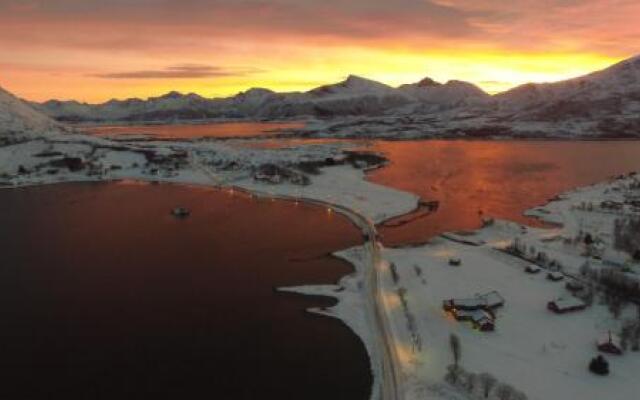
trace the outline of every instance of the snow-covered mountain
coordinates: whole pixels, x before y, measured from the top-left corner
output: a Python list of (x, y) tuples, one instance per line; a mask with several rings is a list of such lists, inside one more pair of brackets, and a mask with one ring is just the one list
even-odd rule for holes
[(123, 100), (114, 99), (104, 103), (95, 105), (73, 101), (63, 101), (53, 100), (40, 104), (33, 104), (37, 109), (60, 121), (74, 122), (91, 121), (124, 121), (157, 120), (188, 119), (203, 119), (220, 117), (215, 111), (214, 101), (192, 93), (184, 95), (177, 92), (171, 92), (159, 97), (152, 97), (145, 100), (134, 98)]
[(428, 78), (396, 88), (368, 79), (352, 75), (339, 83), (322, 86), (306, 92), (277, 93), (267, 89), (255, 88), (228, 98), (208, 99), (195, 94), (182, 94), (173, 92), (163, 96), (146, 99), (113, 100), (102, 104), (92, 105), (74, 102), (51, 101), (34, 106), (57, 120), (72, 121), (167, 121), (192, 119), (277, 119), (310, 117), (330, 120), (335, 118), (339, 127), (341, 117), (356, 118), (362, 129), (369, 129), (372, 123), (378, 123), (382, 132), (392, 132), (388, 125), (398, 125), (396, 131), (424, 135), (436, 133), (453, 134), (532, 136), (540, 137), (551, 136), (572, 137), (576, 136), (609, 137), (640, 136), (640, 55), (586, 76), (555, 83), (527, 84), (492, 97), (473, 84), (454, 80), (442, 84)]
[(309, 116), (327, 118), (343, 116), (365, 116), (379, 115), (397, 107), (410, 103), (412, 100), (405, 96), (396, 89), (375, 81), (352, 75), (343, 81), (335, 84), (322, 86), (306, 92), (286, 93), (276, 97), (259, 109), (255, 116), (262, 118), (282, 118), (300, 116)]
[(550, 121), (570, 118), (577, 119), (599, 119), (611, 117), (637, 117), (640, 110), (640, 55), (614, 65), (606, 69), (573, 79), (554, 83), (536, 84), (526, 84), (494, 96), (500, 110), (506, 114), (511, 113), (513, 118), (520, 120), (533, 120)]
[(397, 96), (398, 94), (394, 88), (379, 82), (354, 75), (350, 75), (347, 79), (339, 83), (322, 86), (311, 90), (307, 92), (307, 96), (327, 99), (328, 98), (335, 98), (346, 97), (348, 98), (367, 95), (376, 97)]
[[(425, 103), (438, 105), (442, 108), (458, 107), (489, 95), (469, 83), (455, 81), (449, 82), (431, 93), (423, 93), (425, 88), (417, 87), (415, 91), (409, 90), (410, 85), (399, 89), (368, 79), (352, 75), (342, 82), (323, 86), (304, 92), (277, 93), (267, 89), (255, 88), (228, 98), (208, 99), (195, 94), (184, 95), (174, 92), (145, 100), (138, 99), (114, 100), (94, 105), (72, 101), (62, 101), (53, 100), (40, 104), (33, 104), (36, 108), (58, 120), (71, 122), (92, 121), (149, 121), (185, 119), (210, 119), (231, 118), (274, 119), (306, 116), (327, 118), (342, 116), (381, 115), (407, 105)], [(470, 97), (469, 102), (464, 101), (466, 96)]]
[(400, 86), (398, 90), (408, 97), (412, 98), (424, 103), (447, 107), (462, 106), (472, 104), (480, 104), (489, 101), (490, 95), (485, 92), (477, 86), (467, 82), (452, 80), (444, 84), (439, 83), (429, 78), (425, 78), (419, 82)]
[(42, 113), (35, 110), (29, 105), (12, 94), (0, 87), (0, 138), (15, 137), (30, 137), (60, 132), (64, 129), (61, 125)]

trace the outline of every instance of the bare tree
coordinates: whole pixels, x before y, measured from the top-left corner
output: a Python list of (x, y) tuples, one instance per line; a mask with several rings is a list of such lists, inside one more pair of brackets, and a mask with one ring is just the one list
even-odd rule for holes
[(464, 385), (468, 393), (473, 394), (474, 390), (477, 385), (478, 377), (479, 376), (474, 373), (468, 373), (465, 380)]
[(593, 288), (590, 284), (583, 293), (579, 297), (584, 301), (587, 306), (591, 306), (593, 304), (594, 298), (594, 290)]
[(513, 400), (516, 392), (514, 388), (511, 386), (507, 384), (501, 384), (496, 387), (495, 392), (496, 397), (500, 400)]
[(490, 393), (497, 383), (497, 379), (492, 375), (488, 373), (482, 373), (478, 376), (480, 387), (481, 387), (484, 398), (488, 398)]
[(399, 281), (399, 275), (395, 263), (391, 263), (390, 266), (390, 270), (392, 279), (394, 283), (395, 284), (397, 285)]
[(634, 328), (634, 324), (632, 322), (628, 321), (626, 322), (621, 330), (620, 335), (620, 345), (623, 351), (627, 350), (629, 346), (629, 342), (631, 341), (633, 333)]
[(452, 353), (454, 361), (454, 366), (457, 368), (459, 365), (460, 360), (461, 356), (461, 347), (460, 340), (458, 336), (454, 334), (451, 334), (449, 340), (450, 346)]
[(512, 400), (527, 400), (528, 398), (525, 393), (516, 390), (514, 394), (513, 395)]
[(458, 367), (452, 364), (447, 367), (447, 373), (445, 376), (445, 381), (455, 386), (457, 384), (461, 371)]
[(580, 267), (579, 271), (581, 275), (586, 277), (587, 276), (589, 275), (591, 271), (591, 267), (589, 263), (590, 262), (584, 262)]
[(633, 333), (631, 341), (631, 350), (635, 352), (639, 351), (640, 349), (640, 325), (636, 325), (636, 326)]
[(622, 311), (623, 306), (622, 301), (618, 296), (611, 296), (608, 306), (609, 310), (616, 320), (617, 319), (619, 318)]

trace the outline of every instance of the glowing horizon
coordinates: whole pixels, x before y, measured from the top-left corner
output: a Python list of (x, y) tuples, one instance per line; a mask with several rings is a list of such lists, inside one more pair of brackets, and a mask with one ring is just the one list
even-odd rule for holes
[(497, 0), (472, 1), (468, 0), (354, 0), (346, 4), (333, 0), (318, 1), (310, 0), (182, 0), (112, 0), (109, 4), (96, 0), (0, 0), (0, 85), (21, 97), (36, 101), (52, 99), (103, 102), (113, 98), (154, 97), (173, 91), (197, 93), (205, 97), (225, 97), (256, 86), (278, 91), (303, 91), (342, 80), (351, 73), (394, 86), (416, 82), (426, 77), (442, 82), (454, 79), (472, 82), (491, 94), (525, 83), (558, 81), (600, 70), (640, 51), (633, 47), (640, 35), (634, 21), (640, 17), (640, 4), (625, 0), (551, 1), (542, 5), (524, 0), (516, 0), (507, 5)]

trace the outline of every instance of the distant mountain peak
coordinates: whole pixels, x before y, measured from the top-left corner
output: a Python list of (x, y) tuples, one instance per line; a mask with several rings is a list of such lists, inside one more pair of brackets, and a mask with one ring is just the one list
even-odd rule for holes
[(256, 87), (247, 90), (238, 94), (239, 95), (250, 97), (259, 96), (269, 95), (277, 93), (272, 90), (264, 88)]
[(374, 81), (357, 75), (351, 74), (350, 75), (349, 74), (344, 82), (344, 83), (349, 84), (372, 83), (371, 82), (379, 83)]
[(177, 91), (171, 91), (157, 98), (160, 99), (178, 99), (186, 96)]
[(430, 87), (441, 86), (441, 83), (438, 82), (428, 77), (426, 77), (420, 81), (416, 84), (419, 87)]
[(391, 88), (384, 84), (374, 80), (351, 74), (347, 78), (346, 80), (341, 83), (342, 84), (349, 87), (360, 88)]
[(344, 81), (334, 84), (325, 85), (311, 90), (307, 93), (317, 96), (334, 95), (355, 95), (364, 94), (384, 95), (391, 94), (395, 89), (389, 86), (379, 82), (352, 74), (347, 77)]

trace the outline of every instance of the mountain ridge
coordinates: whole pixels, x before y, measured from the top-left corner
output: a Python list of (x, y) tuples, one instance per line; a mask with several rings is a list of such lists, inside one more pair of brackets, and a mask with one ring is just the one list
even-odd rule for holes
[[(184, 120), (271, 120), (312, 118), (324, 120), (356, 118), (363, 127), (376, 118), (388, 118), (399, 121), (425, 120), (424, 126), (431, 124), (434, 132), (471, 132), (482, 134), (488, 130), (504, 136), (512, 132), (533, 136), (544, 136), (551, 130), (580, 135), (580, 128), (591, 135), (610, 136), (640, 135), (640, 56), (635, 56), (604, 69), (582, 76), (558, 82), (525, 84), (501, 93), (490, 95), (474, 84), (456, 80), (440, 83), (427, 77), (417, 82), (394, 87), (352, 74), (342, 81), (299, 92), (277, 92), (263, 88), (252, 88), (227, 98), (207, 98), (193, 93), (183, 94), (174, 91), (161, 96), (139, 99), (115, 100), (95, 105), (73, 101), (63, 102), (54, 100), (39, 104), (33, 103), (34, 107), (57, 120), (75, 122), (170, 122)], [(415, 123), (404, 131), (422, 131)], [(392, 122), (398, 126), (404, 122)]]

